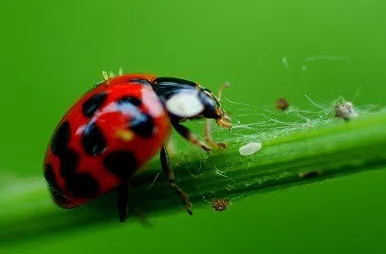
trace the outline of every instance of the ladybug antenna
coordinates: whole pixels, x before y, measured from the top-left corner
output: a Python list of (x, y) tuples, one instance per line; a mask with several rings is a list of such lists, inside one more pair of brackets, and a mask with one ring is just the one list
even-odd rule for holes
[(228, 88), (230, 85), (230, 84), (228, 81), (224, 83), (225, 84), (221, 86), (219, 90), (217, 99), (219, 103), (221, 100), (222, 94), (224, 89)]

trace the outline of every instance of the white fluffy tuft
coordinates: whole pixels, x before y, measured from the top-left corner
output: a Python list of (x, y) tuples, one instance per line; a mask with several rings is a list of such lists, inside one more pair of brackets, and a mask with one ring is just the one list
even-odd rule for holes
[(248, 143), (248, 144), (241, 147), (240, 147), (239, 151), (240, 155), (244, 156), (248, 156), (253, 154), (261, 150), (262, 146), (262, 144), (261, 143), (257, 143), (251, 142), (253, 143)]

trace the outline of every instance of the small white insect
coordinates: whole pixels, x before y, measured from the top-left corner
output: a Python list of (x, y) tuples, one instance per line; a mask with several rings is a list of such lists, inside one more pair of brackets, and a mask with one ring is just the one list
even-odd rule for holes
[(198, 97), (198, 93), (195, 91), (186, 90), (188, 91), (178, 93), (169, 98), (166, 103), (166, 108), (167, 106), (168, 111), (180, 117), (186, 117), (186, 118), (198, 115), (204, 110), (204, 107)]
[(254, 142), (250, 142), (252, 143), (248, 143), (248, 144), (241, 147), (240, 146), (239, 152), (241, 156), (248, 156), (253, 154), (261, 150), (262, 148), (262, 144), (260, 142), (256, 143)]
[(353, 104), (350, 102), (348, 101), (341, 104), (338, 104), (335, 108), (335, 116), (341, 118), (345, 120), (349, 120), (355, 118), (359, 116), (359, 113), (355, 111)]

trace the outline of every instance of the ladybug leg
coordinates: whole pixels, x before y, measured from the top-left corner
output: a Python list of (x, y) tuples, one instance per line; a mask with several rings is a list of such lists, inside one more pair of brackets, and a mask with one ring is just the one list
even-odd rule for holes
[(190, 202), (188, 197), (184, 192), (175, 182), (175, 178), (173, 170), (171, 167), (170, 162), (169, 156), (165, 146), (164, 145), (161, 149), (160, 156), (161, 163), (163, 171), (169, 182), (171, 187), (177, 192), (181, 199), (187, 211), (191, 216), (192, 214), (191, 207), (192, 209), (192, 203)]
[(119, 213), (120, 222), (124, 222), (126, 220), (128, 213), (129, 197), (129, 193), (130, 185), (128, 184), (122, 184), (118, 189), (118, 193), (117, 206)]
[(207, 118), (206, 121), (205, 129), (204, 130), (206, 142), (214, 149), (221, 148), (225, 149), (227, 146), (227, 144), (225, 143), (217, 143), (212, 140), (211, 133), (211, 123), (210, 119)]
[(211, 150), (211, 148), (207, 145), (198, 139), (196, 135), (193, 133), (186, 127), (182, 125), (177, 121), (173, 121), (173, 120), (171, 121), (174, 128), (179, 134), (192, 143), (200, 147), (209, 153)]

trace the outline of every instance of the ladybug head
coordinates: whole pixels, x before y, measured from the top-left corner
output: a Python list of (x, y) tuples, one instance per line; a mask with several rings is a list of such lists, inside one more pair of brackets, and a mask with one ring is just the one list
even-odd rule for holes
[(200, 88), (199, 97), (199, 98), (201, 102), (204, 107), (203, 111), (202, 116), (206, 118), (211, 118), (216, 119), (216, 123), (220, 126), (226, 128), (230, 128), (231, 126), (230, 119), (226, 114), (224, 110), (221, 106), (220, 103), (222, 92), (225, 88), (229, 86), (229, 83), (225, 83), (220, 89), (217, 97), (209, 90), (205, 88)]
[(191, 119), (202, 118), (215, 119), (218, 125), (225, 128), (231, 128), (230, 118), (226, 114), (220, 104), (222, 91), (230, 85), (227, 83), (220, 88), (217, 98), (210, 90), (203, 87), (196, 83), (182, 79), (176, 78), (156, 78), (153, 83), (153, 88), (163, 102), (168, 112), (172, 118), (176, 118), (182, 121), (184, 120)]

